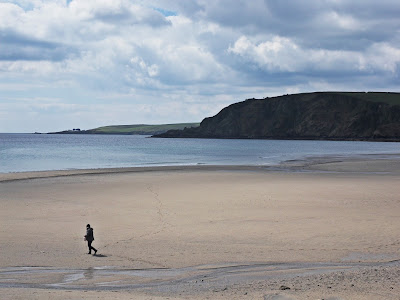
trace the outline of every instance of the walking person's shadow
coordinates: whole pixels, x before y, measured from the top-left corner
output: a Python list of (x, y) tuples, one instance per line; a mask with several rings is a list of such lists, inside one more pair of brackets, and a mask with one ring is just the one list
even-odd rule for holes
[(102, 258), (105, 257), (109, 257), (107, 255), (101, 254), (93, 254), (93, 256)]

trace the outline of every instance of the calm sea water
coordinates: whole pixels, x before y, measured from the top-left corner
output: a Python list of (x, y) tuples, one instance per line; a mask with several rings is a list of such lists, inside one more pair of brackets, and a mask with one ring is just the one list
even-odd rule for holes
[(28, 171), (105, 168), (118, 167), (151, 166), (190, 165), (204, 164), (209, 165), (272, 165), (286, 160), (299, 159), (315, 156), (326, 156), (333, 155), (354, 156), (362, 154), (400, 154), (400, 143), (354, 142), (324, 141), (289, 141), (267, 140), (228, 140), (206, 139), (163, 139), (149, 138), (145, 136), (101, 135), (45, 135), (23, 134), (0, 134), (0, 173)]

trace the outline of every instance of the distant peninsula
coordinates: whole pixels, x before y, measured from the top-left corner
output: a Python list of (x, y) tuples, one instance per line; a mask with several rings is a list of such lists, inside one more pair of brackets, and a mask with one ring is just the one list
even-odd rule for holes
[(51, 132), (47, 134), (97, 134), (120, 135), (155, 135), (164, 133), (170, 130), (179, 130), (187, 128), (198, 127), (201, 123), (179, 123), (177, 124), (149, 125), (142, 124), (132, 125), (119, 125), (105, 126), (87, 130), (82, 130), (78, 128), (57, 132)]
[(400, 93), (370, 92), (314, 92), (279, 96), (261, 99), (249, 99), (229, 106), (221, 110), (217, 115), (205, 119), (201, 122), (199, 127), (189, 128), (178, 130), (174, 129), (154, 136), (165, 138), (187, 138), (254, 139), (297, 139), (320, 140), (354, 140), (377, 141), (400, 141)]

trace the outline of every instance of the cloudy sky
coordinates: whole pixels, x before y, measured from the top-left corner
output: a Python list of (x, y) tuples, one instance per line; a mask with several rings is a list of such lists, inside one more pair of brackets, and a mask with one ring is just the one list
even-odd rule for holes
[(26, 0), (8, 1), (0, 0), (0, 132), (44, 132), (75, 128), (88, 129), (104, 125), (121, 124), (155, 124), (200, 121), (205, 117), (211, 116), (227, 105), (249, 98), (261, 98), (289, 93), (335, 90), (358, 91), (400, 91), (400, 1), (396, 0), (211, 0)]

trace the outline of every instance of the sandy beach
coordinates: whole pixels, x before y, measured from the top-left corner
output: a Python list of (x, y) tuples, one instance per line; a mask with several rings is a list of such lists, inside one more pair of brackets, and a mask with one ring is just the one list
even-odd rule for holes
[[(277, 168), (212, 166), (81, 170), (0, 174), (0, 299), (6, 299), (160, 299), (268, 299), (272, 300), (303, 299), (399, 299), (400, 291), (400, 161), (397, 156), (344, 160), (340, 158), (316, 159), (305, 162), (291, 162)], [(87, 254), (87, 246), (83, 239), (87, 222), (93, 226), (95, 239), (93, 246), (99, 250), (96, 256)]]

